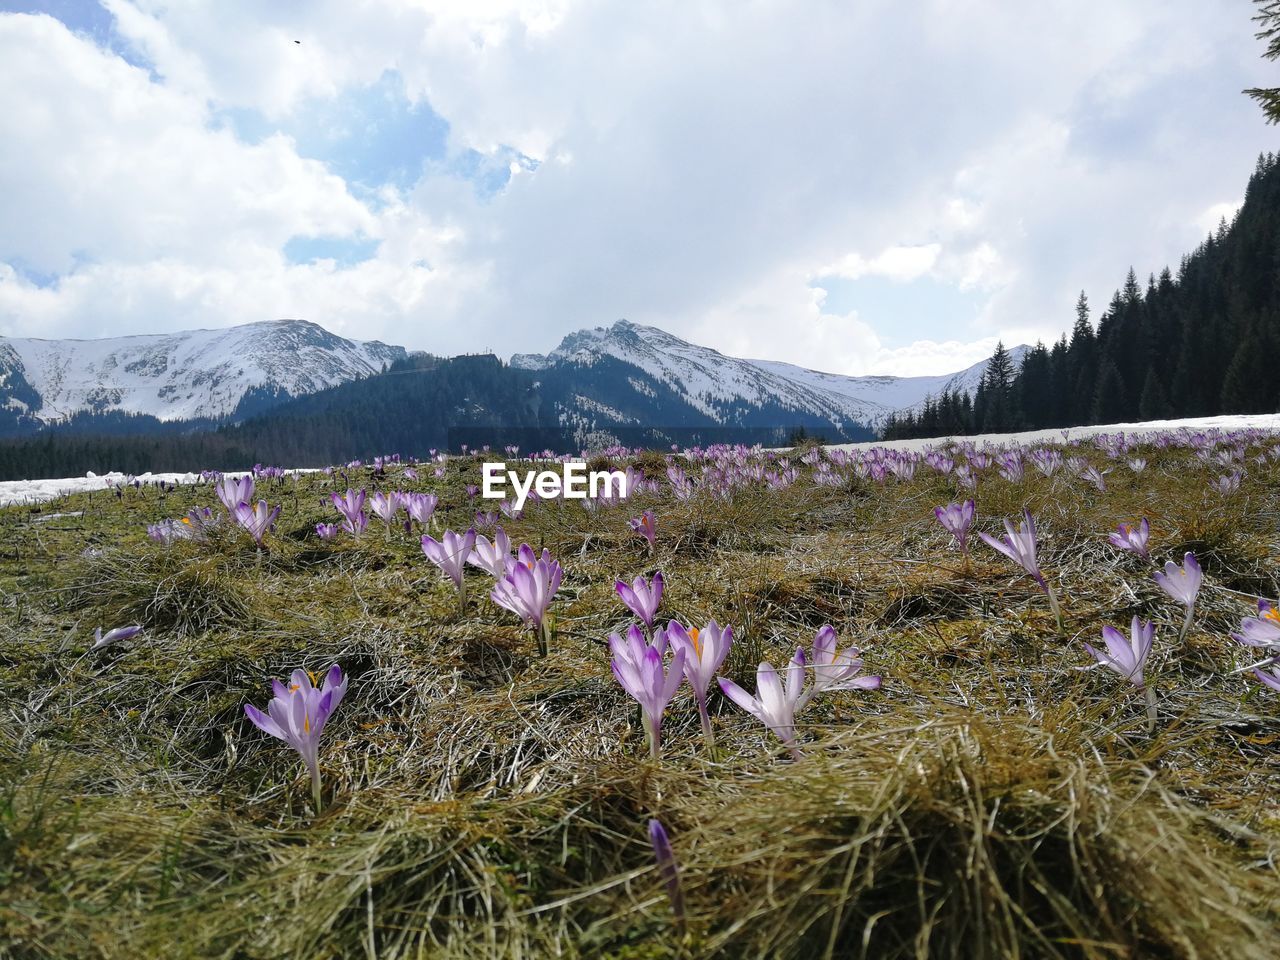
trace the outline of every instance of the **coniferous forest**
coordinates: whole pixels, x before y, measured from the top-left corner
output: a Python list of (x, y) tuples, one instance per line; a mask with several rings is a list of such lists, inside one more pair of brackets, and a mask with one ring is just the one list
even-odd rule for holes
[(1280, 155), (1261, 155), (1247, 186), (1244, 202), (1233, 221), (1224, 223), (1180, 263), (1175, 273), (1168, 268), (1142, 282), (1132, 268), (1094, 324), (1092, 307), (1081, 292), (1071, 330), (1051, 346), (1039, 342), (1016, 369), (1003, 344), (998, 348), (975, 395), (944, 394), (927, 402), (919, 411), (891, 418), (884, 431), (885, 439), (983, 433), (1235, 413), (1259, 413), (1280, 411), (1280, 380), (1273, 368), (1280, 342)]

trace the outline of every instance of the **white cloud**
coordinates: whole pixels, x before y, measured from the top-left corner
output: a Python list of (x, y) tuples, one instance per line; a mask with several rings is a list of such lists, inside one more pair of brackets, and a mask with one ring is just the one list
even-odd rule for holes
[(817, 272), (817, 277), (834, 276), (854, 280), (867, 276), (882, 276), (897, 281), (910, 281), (931, 273), (941, 252), (941, 245), (936, 243), (913, 246), (895, 246), (884, 250), (874, 257), (866, 258), (857, 253), (850, 253)]
[(957, 371), (989, 358), (994, 353), (999, 337), (988, 337), (973, 342), (921, 340), (900, 348), (879, 350), (869, 372), (901, 376), (936, 375)]
[(1195, 217), (1194, 221), (1204, 235), (1216, 232), (1222, 221), (1231, 222), (1240, 208), (1242, 201), (1228, 201), (1213, 204)]
[[(0, 261), (63, 278), (44, 288), (0, 269), (0, 332), (81, 336), (301, 315), (341, 330), (434, 350), (546, 350), (567, 331), (625, 316), (728, 351), (849, 373), (961, 366), (998, 336), (1011, 344), (1064, 329), (1081, 286), (1102, 303), (1132, 262), (1142, 274), (1173, 262), (1203, 238), (1202, 218), (1242, 187), (1270, 134), (1241, 87), (1270, 82), (1247, 18), (1197, 0), (1055, 1), (1017, 6), (998, 0), (785, 4), (379, 0), (265, 4), (249, 0), (105, 0), (120, 36), (154, 66), (154, 77), (46, 19), (0, 15), (0, 141)], [(288, 132), (300, 117), (390, 72), (448, 123), (451, 154), (477, 149), (505, 168), (513, 150), (542, 164), (516, 168), (505, 190), (486, 200), (439, 162), (413, 188), (362, 199), (318, 157), (302, 158)], [(851, 313), (830, 314), (809, 282), (825, 268), (842, 276), (938, 281), (984, 299), (979, 318), (907, 346)], [(289, 264), (281, 247), (294, 235), (380, 239), (375, 258), (353, 266)], [(256, 111), (281, 130), (250, 145), (219, 124), (226, 110)]]
[(0, 173), (5, 216), (0, 217), (0, 259), (18, 259), (40, 272), (67, 272), (80, 260), (140, 263), (169, 259), (243, 267), (297, 235), (345, 235), (378, 230), (375, 218), (321, 162), (300, 158), (287, 138), (277, 134), (252, 147), (238, 141), (228, 130), (210, 128), (204, 105), (185, 94), (152, 82), (145, 71), (101, 50), (48, 17), (0, 16), (0, 60), (6, 64), (6, 81), (0, 88)]

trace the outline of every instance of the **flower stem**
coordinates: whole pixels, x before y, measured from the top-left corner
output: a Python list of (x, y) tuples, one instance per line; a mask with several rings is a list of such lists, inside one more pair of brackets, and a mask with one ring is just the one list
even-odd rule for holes
[(1184, 620), (1178, 638), (1180, 645), (1184, 645), (1188, 633), (1193, 621), (1194, 613), (1194, 604), (1188, 606)]
[(1044, 580), (1043, 585), (1052, 611), (1056, 622), (1059, 634), (1063, 633), (1064, 629), (1061, 611), (1055, 592), (1048, 582)]
[(705, 702), (701, 701), (698, 704), (703, 735), (709, 750), (714, 754), (716, 746), (714, 733)]
[(1156, 709), (1156, 697), (1154, 689), (1149, 686), (1145, 686), (1145, 696), (1147, 711), (1147, 718), (1148, 720), (1147, 729), (1148, 734), (1153, 733), (1156, 725), (1157, 716)]
[(317, 817), (323, 809), (323, 805), (321, 787), (321, 777), (318, 765), (318, 762), (308, 764), (310, 773), (313, 801)]

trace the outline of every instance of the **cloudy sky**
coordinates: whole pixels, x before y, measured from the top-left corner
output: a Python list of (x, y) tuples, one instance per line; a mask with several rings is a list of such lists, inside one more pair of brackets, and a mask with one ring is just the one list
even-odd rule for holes
[(1248, 0), (793, 0), (100, 0), (0, 1), (0, 335), (89, 338), (302, 316), (344, 335), (435, 351), (548, 351), (568, 332), (625, 317), (728, 352), (852, 374), (947, 372), (984, 357), (993, 343), (1052, 338), (1069, 325), (1080, 288), (1102, 307), (1131, 263), (1143, 276), (1177, 260), (1238, 205), (1258, 152), (1280, 148), (1280, 137), (1240, 89), (1280, 83), (1280, 67), (1261, 60)]

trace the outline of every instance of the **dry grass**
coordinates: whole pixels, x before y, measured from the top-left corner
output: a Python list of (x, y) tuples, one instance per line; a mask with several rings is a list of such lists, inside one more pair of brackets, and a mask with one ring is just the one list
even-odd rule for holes
[[(990, 531), (1028, 505), (1041, 521), (1044, 567), (1064, 600), (1064, 637), (1033, 584), (979, 542), (965, 565), (931, 517), (932, 507), (956, 496), (949, 481), (922, 470), (914, 482), (740, 492), (732, 501), (649, 499), (660, 523), (655, 557), (625, 527), (637, 508), (588, 513), (576, 505), (542, 504), (506, 527), (514, 539), (550, 548), (566, 565), (553, 658), (541, 662), (518, 625), (484, 598), (484, 576), (472, 573), (466, 612), (408, 536), (373, 525), (363, 542), (320, 545), (306, 533), (322, 517), (320, 475), (263, 491), (286, 508), (266, 556), (232, 536), (166, 548), (145, 541), (144, 523), (214, 502), (209, 488), (76, 498), (53, 506), (0, 510), (0, 956), (22, 957), (938, 957), (1259, 958), (1279, 955), (1280, 705), (1233, 669), (1245, 655), (1227, 636), (1256, 594), (1277, 596), (1277, 473), (1254, 464), (1239, 495), (1209, 494), (1210, 470), (1180, 451), (1149, 451), (1146, 474), (1110, 473), (1105, 495), (1064, 476), (1012, 485), (992, 475), (979, 489), (979, 526)], [(707, 755), (687, 690), (669, 710), (662, 763), (648, 762), (632, 704), (610, 677), (603, 640), (628, 622), (611, 582), (661, 568), (668, 579), (667, 616), (732, 623), (740, 639), (725, 673), (749, 684), (759, 658), (778, 662), (826, 621), (863, 648), (882, 691), (831, 695), (805, 711), (804, 760), (791, 763), (756, 723), (715, 698), (721, 754)], [(266, 700), (269, 678), (340, 662), (352, 689), (325, 736), (325, 812), (314, 817), (297, 757), (247, 724), (241, 705)], [(1157, 620), (1159, 642), (1150, 673), (1160, 696), (1158, 729), (1148, 735), (1143, 707), (1112, 675), (1090, 671), (1080, 642), (1137, 614)], [(1153, 585), (1150, 565), (1115, 552), (1104, 539), (1117, 520), (1149, 516), (1158, 559), (1199, 553), (1209, 574), (1189, 644), (1173, 648), (1181, 613)], [(643, 831), (651, 815), (666, 823), (682, 866), (688, 931), (674, 924)], [(409, 485), (442, 493), (441, 524), (465, 527), (473, 510), (461, 490), (477, 467), (456, 462), (445, 481)], [(97, 655), (82, 655), (93, 626), (145, 622), (143, 636)], [(33, 522), (42, 513), (82, 510), (77, 519)]]

